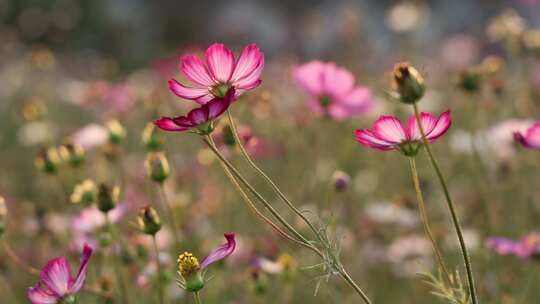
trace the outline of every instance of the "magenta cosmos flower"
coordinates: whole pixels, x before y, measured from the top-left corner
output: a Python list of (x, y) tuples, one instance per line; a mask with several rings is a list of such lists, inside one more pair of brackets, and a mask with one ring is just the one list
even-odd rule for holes
[(246, 91), (257, 87), (261, 82), (260, 77), (264, 64), (264, 55), (255, 44), (251, 44), (245, 47), (236, 61), (231, 50), (219, 43), (214, 43), (206, 50), (204, 63), (197, 57), (193, 55), (187, 55), (181, 58), (181, 69), (184, 75), (193, 83), (191, 87), (186, 86), (174, 79), (169, 80), (169, 86), (172, 92), (178, 96), (185, 99), (193, 100), (200, 104), (205, 104), (217, 97), (223, 97), (227, 94), (229, 90), (234, 89), (236, 98)]
[(205, 281), (204, 276), (204, 271), (208, 266), (225, 258), (232, 254), (236, 248), (236, 244), (235, 233), (225, 233), (224, 236), (227, 242), (215, 248), (215, 249), (199, 263), (198, 259), (191, 253), (187, 252), (182, 253), (178, 258), (178, 272), (180, 276), (180, 280), (178, 282), (180, 286), (188, 291), (193, 292), (201, 290), (204, 286)]
[[(359, 129), (355, 131), (355, 136), (358, 142), (365, 147), (372, 148), (384, 151), (393, 150), (398, 150), (408, 156), (415, 156), (422, 142), (422, 137), (414, 115), (408, 118), (407, 126), (405, 128), (398, 118), (391, 116), (381, 116), (373, 123), (372, 130), (364, 129)], [(451, 124), (451, 118), (450, 111), (446, 111), (437, 118), (433, 114), (422, 112), (420, 116), (421, 123), (426, 136), (429, 142), (433, 142), (447, 131)]]
[(354, 85), (354, 76), (347, 70), (332, 63), (326, 63), (318, 61), (311, 61), (295, 68), (293, 74), (298, 85), (309, 95), (308, 104), (309, 108), (314, 112), (327, 114), (334, 118), (339, 120), (365, 113), (371, 109), (373, 104), (370, 90), (366, 87)]
[(192, 110), (186, 115), (172, 118), (170, 117), (163, 117), (154, 122), (156, 126), (163, 130), (167, 131), (180, 132), (192, 129), (196, 129), (196, 132), (203, 134), (210, 134), (214, 129), (214, 120), (227, 110), (233, 99), (236, 91), (232, 89), (223, 97), (215, 97), (209, 102), (199, 107)]
[(530, 233), (519, 240), (508, 239), (510, 238), (497, 237), (488, 239), (486, 243), (487, 247), (492, 249), (501, 255), (511, 255), (522, 258), (526, 258), (538, 256), (540, 255), (540, 233)]
[(513, 133), (514, 139), (523, 145), (524, 147), (534, 149), (540, 149), (540, 122), (536, 122), (534, 125), (527, 129), (527, 130), (524, 135), (520, 132), (515, 132)]
[(82, 255), (80, 267), (77, 276), (74, 278), (69, 264), (64, 256), (58, 257), (51, 260), (44, 266), (40, 274), (40, 281), (35, 286), (28, 289), (27, 296), (32, 304), (75, 303), (75, 295), (83, 286), (85, 282), (89, 260), (92, 254), (92, 248), (85, 244)]

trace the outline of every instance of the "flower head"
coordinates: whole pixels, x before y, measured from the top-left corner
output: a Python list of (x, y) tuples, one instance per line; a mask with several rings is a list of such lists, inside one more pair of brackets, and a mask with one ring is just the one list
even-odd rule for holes
[(250, 44), (245, 47), (236, 61), (231, 50), (219, 43), (214, 43), (206, 50), (204, 63), (197, 57), (193, 55), (186, 55), (181, 58), (181, 69), (184, 75), (193, 83), (193, 87), (186, 86), (174, 79), (169, 80), (169, 88), (173, 93), (182, 98), (192, 100), (200, 104), (205, 104), (217, 97), (224, 97), (232, 88), (235, 92), (234, 97), (235, 99), (246, 91), (256, 88), (261, 82), (260, 77), (264, 64), (264, 55), (255, 44)]
[(196, 132), (203, 134), (210, 134), (214, 129), (214, 120), (227, 110), (230, 105), (235, 94), (235, 90), (233, 89), (228, 92), (226, 96), (222, 97), (216, 97), (209, 102), (199, 107), (192, 110), (186, 115), (172, 118), (168, 117), (163, 117), (153, 123), (157, 126), (166, 131), (178, 131), (176, 132), (186, 131), (192, 129), (196, 129)]
[[(406, 127), (404, 127), (400, 120), (392, 116), (382, 116), (374, 122), (372, 130), (366, 129), (359, 129), (355, 131), (355, 137), (360, 144), (368, 148), (372, 148), (384, 151), (393, 150), (398, 150), (408, 156), (415, 156), (422, 141), (422, 136), (417, 123), (416, 118), (413, 114), (408, 120)], [(446, 111), (437, 118), (432, 114), (422, 112), (420, 115), (420, 120), (427, 139), (432, 142), (445, 133), (451, 125), (451, 118), (450, 111)]]
[(308, 105), (312, 111), (327, 114), (336, 119), (344, 119), (361, 114), (366, 113), (373, 105), (371, 93), (369, 89), (365, 87), (355, 85), (354, 76), (349, 71), (330, 62), (326, 63), (318, 61), (311, 61), (295, 68), (294, 73), (294, 77), (298, 85), (310, 96)]
[(34, 287), (30, 287), (27, 292), (27, 296), (32, 304), (74, 303), (74, 296), (83, 286), (85, 282), (89, 260), (92, 254), (92, 248), (85, 244), (80, 261), (80, 267), (76, 277), (74, 278), (67, 260), (64, 256), (58, 257), (51, 260), (41, 269), (40, 280)]
[(513, 133), (514, 139), (523, 145), (524, 147), (532, 149), (540, 149), (540, 122), (536, 122), (534, 125), (527, 129), (527, 130), (524, 134), (520, 132), (515, 132)]

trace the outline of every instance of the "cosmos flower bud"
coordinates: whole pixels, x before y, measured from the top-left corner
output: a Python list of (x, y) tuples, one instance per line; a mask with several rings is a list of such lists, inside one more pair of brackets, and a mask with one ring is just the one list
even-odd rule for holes
[(145, 165), (147, 172), (147, 176), (153, 181), (161, 183), (167, 179), (170, 174), (170, 169), (168, 161), (164, 154), (159, 152), (154, 152), (148, 154), (145, 161)]
[(146, 206), (139, 210), (138, 221), (139, 226), (142, 232), (148, 235), (154, 236), (161, 228), (161, 221), (159, 216), (156, 210), (150, 206)]
[(480, 89), (482, 78), (481, 73), (477, 70), (479, 69), (472, 68), (468, 69), (461, 72), (458, 79), (458, 86), (463, 90), (469, 93), (476, 93)]
[(93, 180), (87, 179), (82, 182), (76, 185), (72, 194), (70, 197), (71, 202), (74, 204), (82, 204), (87, 206), (95, 202), (97, 197), (98, 192), (97, 187)]
[(408, 104), (412, 104), (418, 102), (423, 96), (425, 92), (425, 86), (424, 79), (416, 69), (408, 63), (404, 62), (395, 64), (393, 74), (393, 85), (399, 98), (401, 102)]
[(178, 256), (178, 272), (185, 281), (185, 290), (192, 292), (196, 292), (200, 290), (204, 287), (204, 281), (201, 274), (200, 270), (201, 268), (198, 259), (189, 252), (185, 252)]
[(112, 120), (108, 122), (107, 122), (106, 126), (109, 133), (109, 142), (117, 145), (122, 143), (125, 139), (126, 135), (126, 131), (124, 127), (116, 120)]
[(39, 170), (49, 174), (54, 174), (57, 172), (60, 161), (60, 157), (59, 157), (57, 149), (53, 147), (49, 147), (51, 148), (41, 150), (38, 155), (35, 161), (35, 164), (38, 169)]
[(346, 190), (350, 182), (350, 176), (346, 173), (342, 171), (338, 170), (334, 172), (332, 176), (334, 187), (336, 191), (342, 191)]
[(160, 132), (157, 132), (157, 129), (154, 124), (154, 123), (149, 122), (146, 126), (143, 131), (141, 136), (143, 144), (144, 144), (146, 149), (150, 151), (157, 151), (161, 149), (163, 145), (163, 138)]
[(98, 186), (98, 194), (97, 201), (98, 209), (104, 213), (106, 213), (111, 210), (115, 207), (119, 199), (120, 189), (118, 186), (111, 187), (103, 183)]
[(0, 196), (0, 237), (2, 236), (5, 231), (6, 227), (7, 211), (6, 203), (4, 198)]
[(58, 151), (60, 156), (62, 160), (68, 163), (74, 167), (78, 167), (84, 160), (85, 156), (85, 152), (83, 148), (79, 145), (71, 142), (66, 142), (59, 147)]

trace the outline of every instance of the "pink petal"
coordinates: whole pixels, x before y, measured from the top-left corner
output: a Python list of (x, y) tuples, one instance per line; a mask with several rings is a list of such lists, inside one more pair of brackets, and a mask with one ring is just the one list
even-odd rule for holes
[(229, 81), (231, 77), (234, 67), (234, 57), (232, 51), (224, 46), (225, 45), (219, 43), (215, 43), (207, 49), (205, 54), (206, 58), (209, 68), (210, 72), (215, 80), (219, 82), (225, 83)]
[(60, 297), (66, 295), (69, 291), (69, 285), (73, 282), (73, 278), (71, 274), (71, 270), (66, 258), (62, 256), (53, 259), (48, 262), (41, 271), (40, 278), (43, 283), (50, 290), (56, 295)]
[(429, 140), (433, 141), (444, 134), (449, 128), (451, 125), (451, 116), (450, 111), (446, 111), (440, 115), (435, 126), (432, 131), (428, 134), (426, 135)]
[(310, 110), (311, 111), (317, 114), (323, 114), (325, 111), (326, 110), (322, 107), (320, 102), (318, 98), (316, 97), (311, 97), (310, 99), (309, 97), (306, 103), (307, 106)]
[(339, 97), (348, 93), (352, 90), (354, 83), (354, 78), (352, 74), (347, 70), (343, 68), (337, 66), (333, 63), (327, 63), (324, 67), (322, 75), (322, 82), (325, 93), (334, 97)]
[(528, 129), (525, 138), (526, 145), (531, 148), (540, 148), (540, 122), (538, 122)]
[(210, 94), (209, 90), (206, 88), (192, 88), (186, 87), (174, 79), (168, 80), (169, 87), (172, 92), (179, 97), (190, 100), (193, 100), (201, 104), (205, 103), (198, 100)]
[(333, 118), (337, 120), (343, 120), (350, 117), (350, 113), (347, 108), (343, 106), (340, 104), (335, 103), (331, 103), (328, 107), (327, 110), (328, 114)]
[[(429, 113), (422, 112), (420, 115), (420, 120), (425, 134), (428, 139), (430, 134), (433, 130), (437, 123), (437, 118), (433, 114)], [(407, 124), (407, 129), (408, 135), (411, 140), (419, 140), (422, 138), (421, 133), (418, 127), (418, 122), (417, 124), (416, 116), (413, 115), (409, 117)]]
[(187, 127), (185, 128), (193, 127), (194, 125), (193, 123), (188, 117), (184, 116), (179, 116), (172, 119), (174, 123), (182, 127)]
[(393, 143), (399, 143), (407, 140), (408, 138), (406, 133), (400, 120), (395, 117), (391, 116), (382, 116), (374, 122), (373, 127), (373, 134), (380, 139)]
[(324, 66), (323, 62), (317, 61), (311, 61), (295, 68), (293, 72), (293, 76), (298, 85), (309, 94), (313, 96), (317, 96), (323, 92), (322, 74)]
[(372, 132), (366, 129), (359, 129), (355, 131), (355, 136), (358, 142), (365, 147), (369, 148), (373, 148), (385, 151), (390, 150), (394, 148), (392, 143), (386, 141), (376, 137)]
[(28, 288), (27, 292), (27, 296), (31, 303), (32, 304), (53, 304), (58, 303), (61, 299), (57, 296), (53, 294), (42, 289), (39, 283), (36, 286)]
[(223, 98), (216, 98), (214, 101), (210, 102), (206, 105), (208, 109), (208, 118), (209, 120), (214, 119), (220, 115), (225, 111), (227, 110), (231, 103), (232, 98), (236, 95), (235, 94), (234, 90), (228, 91), (228, 95)]
[(188, 113), (187, 118), (191, 121), (193, 125), (198, 125), (206, 122), (209, 120), (208, 115), (208, 108), (205, 106), (204, 106), (194, 109)]
[(204, 269), (211, 264), (223, 259), (227, 257), (233, 253), (236, 247), (235, 233), (225, 233), (224, 235), (227, 241), (228, 242), (219, 246), (215, 249), (206, 257), (202, 260), (201, 265), (201, 269)]
[(201, 60), (197, 57), (193, 55), (187, 55), (181, 58), (181, 69), (185, 76), (192, 81), (202, 87), (206, 88), (211, 86), (215, 83), (208, 71)]
[(337, 99), (336, 103), (347, 109), (349, 117), (350, 116), (367, 113), (374, 106), (370, 90), (367, 88), (358, 86), (341, 98)]
[(80, 260), (81, 264), (76, 278), (74, 283), (73, 284), (70, 288), (70, 293), (74, 294), (75, 293), (79, 291), (83, 286), (85, 281), (88, 268), (88, 263), (92, 254), (93, 250), (89, 245), (85, 244), (84, 246), (82, 255)]
[(166, 131), (184, 131), (188, 129), (188, 128), (179, 125), (175, 123), (173, 119), (168, 117), (163, 117), (153, 122), (159, 128)]
[[(241, 79), (245, 79), (249, 77), (259, 67), (264, 65), (264, 56), (255, 43), (252, 43), (245, 47), (242, 52), (237, 62), (233, 73), (230, 80), (233, 84)], [(257, 79), (260, 75), (260, 71), (257, 77)]]

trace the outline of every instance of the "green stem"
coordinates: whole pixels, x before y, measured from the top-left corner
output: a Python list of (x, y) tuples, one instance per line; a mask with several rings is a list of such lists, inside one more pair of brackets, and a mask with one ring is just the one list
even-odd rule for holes
[(194, 292), (194, 296), (195, 304), (202, 304), (202, 303), (199, 292), (197, 291), (198, 292)]
[(449, 193), (448, 187), (436, 160), (433, 155), (428, 141), (426, 137), (425, 132), (421, 123), (417, 104), (415, 102), (413, 105), (414, 112), (418, 126), (422, 136), (423, 146), (424, 147), (431, 164), (435, 171), (444, 193), (448, 208), (450, 212), (453, 224), (456, 231), (467, 274), (469, 289), (472, 302), (474, 304), (478, 303), (471, 263), (464, 239), (461, 226), (453, 203)]
[(156, 236), (154, 235), (153, 234), (152, 238), (154, 250), (155, 251), (157, 270), (157, 281), (158, 293), (159, 303), (162, 304), (164, 303), (164, 292), (163, 288), (162, 281), (163, 276), (161, 263), (159, 257), (159, 249), (157, 243)]
[(417, 169), (416, 164), (414, 157), (410, 157), (409, 160), (411, 171), (412, 178), (417, 198), (419, 211), (422, 223), (426, 234), (430, 240), (435, 254), (437, 258), (439, 264), (441, 268), (445, 274), (447, 280), (450, 284), (452, 281), (451, 276), (447, 268), (443, 258), (442, 254), (432, 233), (430, 227), (425, 206), (425, 204), (419, 181)]
[(339, 270), (339, 272), (342, 278), (357, 292), (364, 301), (366, 304), (370, 304), (372, 303), (365, 293), (363, 291), (350, 276), (343, 266), (340, 265)]
[[(120, 295), (122, 300), (121, 303), (129, 303), (129, 299), (123, 277), (121, 268), (118, 262), (118, 257), (114, 253), (110, 247), (109, 253), (113, 264), (114, 271), (116, 275), (117, 282), (119, 286)], [(110, 246), (114, 246), (114, 241), (115, 237), (114, 228), (108, 217), (108, 213), (104, 213), (106, 223), (106, 227), (108, 231), (111, 235), (113, 241)]]

